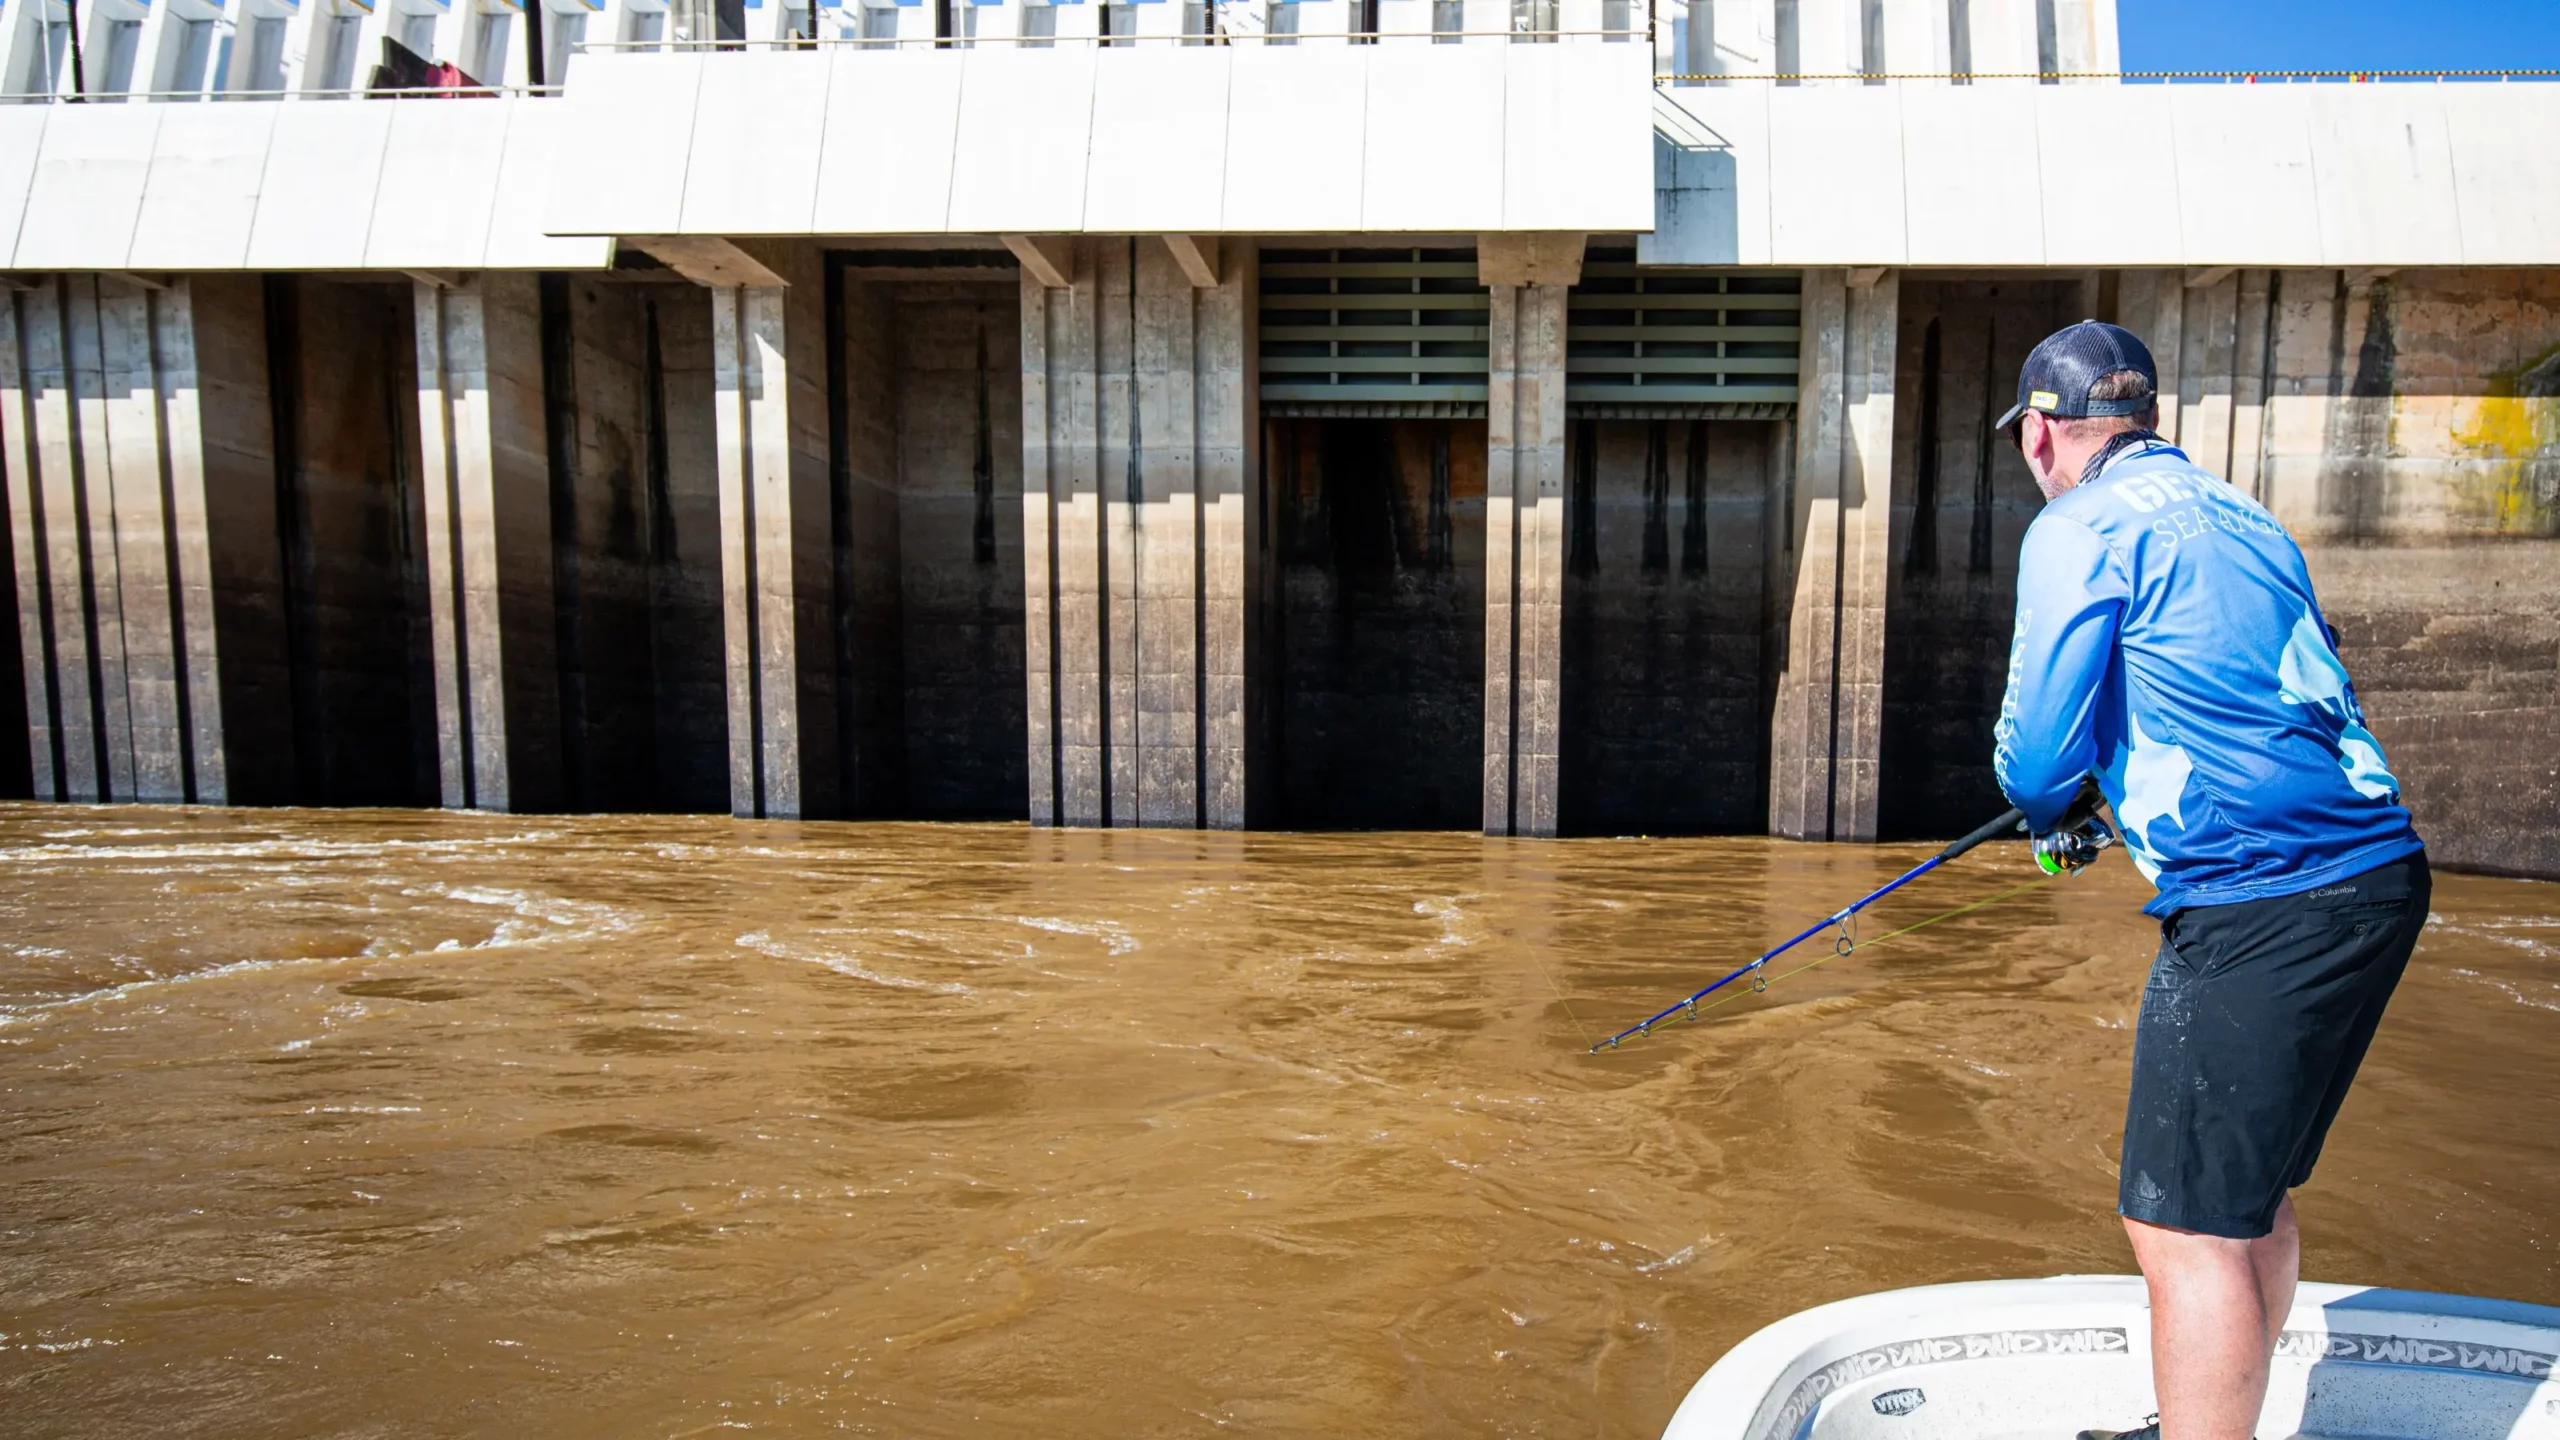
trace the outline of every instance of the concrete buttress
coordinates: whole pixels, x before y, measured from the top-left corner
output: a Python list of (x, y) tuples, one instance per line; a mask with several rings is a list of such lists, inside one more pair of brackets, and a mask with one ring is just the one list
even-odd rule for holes
[(1231, 257), (1214, 286), (1198, 287), (1171, 251), (1154, 240), (1084, 239), (1059, 244), (1067, 286), (1051, 287), (1026, 267), (1022, 293), (1024, 508), (1029, 812), (1035, 824), (1239, 828), (1245, 821), (1246, 648), (1249, 540), (1244, 485), (1254, 428), (1251, 328), (1253, 264)]
[(562, 796), (550, 498), (537, 278), (521, 272), (487, 272), (455, 288), (417, 281), (415, 303), (424, 510), (440, 794), (446, 807), (528, 811), (556, 808)]
[(810, 247), (775, 245), (755, 252), (785, 284), (711, 287), (732, 813), (742, 817), (793, 818), (831, 816), (839, 809), (837, 678), (832, 632), (836, 610), (825, 381), (826, 349), (822, 261)]
[(1556, 835), (1566, 491), (1565, 374), (1569, 277), (1563, 283), (1507, 284), (1488, 273), (1491, 288), (1486, 531), (1483, 829), (1488, 835)]
[(1891, 461), (1899, 276), (1889, 271), (1871, 278), (1836, 269), (1808, 269), (1804, 275), (1799, 404), (1793, 450), (1792, 505), (1776, 523), (1791, 527), (1790, 560), (1773, 571), (1787, 615), (1778, 661), (1771, 737), (1770, 832), (1787, 838), (1865, 842), (1876, 838), (1885, 625), (1891, 522)]
[[(240, 526), (216, 525), (233, 511), (234, 448), (206, 435), (193, 289), (184, 278), (160, 286), (108, 275), (52, 277), (0, 301), (0, 414), (33, 790), (49, 799), (224, 803), (232, 794), (215, 577), (217, 543), (273, 548), (251, 513)], [(212, 279), (215, 303), (255, 296), (243, 281)]]

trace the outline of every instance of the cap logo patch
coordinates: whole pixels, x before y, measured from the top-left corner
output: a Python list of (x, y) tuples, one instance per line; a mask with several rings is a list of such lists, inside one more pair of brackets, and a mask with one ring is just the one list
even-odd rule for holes
[(2030, 394), (2029, 402), (2030, 408), (2049, 409), (2058, 407), (2059, 397), (2054, 391), (2036, 390)]

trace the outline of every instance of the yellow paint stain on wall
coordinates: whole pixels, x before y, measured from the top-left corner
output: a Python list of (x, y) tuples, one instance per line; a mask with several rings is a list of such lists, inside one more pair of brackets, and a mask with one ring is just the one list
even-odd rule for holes
[(2464, 467), (2467, 476), (2458, 483), (2468, 517), (2494, 534), (2541, 535), (2560, 533), (2560, 496), (2552, 492), (2560, 486), (2560, 398), (2493, 396), (2461, 398), (2449, 435), (2454, 453), (2477, 463)]

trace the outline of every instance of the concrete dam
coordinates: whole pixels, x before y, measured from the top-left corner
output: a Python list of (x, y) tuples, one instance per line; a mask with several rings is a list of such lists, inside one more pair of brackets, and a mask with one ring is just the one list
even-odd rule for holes
[[(1489, 5), (1414, 1), (758, 8), (538, 2), (531, 8), (95, 20), (77, 85), (40, 5), (0, 18), (1, 448), (14, 583), (0, 600), (0, 795), (50, 800), (1019, 821), (1067, 827), (1453, 829), (1523, 836), (1749, 833), (1841, 841), (1951, 836), (2001, 808), (1990, 770), (2020, 539), (2041, 498), (1993, 420), (2037, 339), (2085, 315), (2134, 327), (2160, 357), (2163, 434), (2271, 509), (2303, 543), (2346, 662), (2441, 864), (2560, 878), (2560, 173), (2545, 150), (2560, 92), (2537, 84), (2135, 84), (2119, 78), (2106, 0)], [(2066, 148), (2090, 132), (2140, 138), (2102, 166)], [(401, 79), (393, 51), (453, 64), (460, 79)], [(220, 64), (186, 58), (217, 23)]]

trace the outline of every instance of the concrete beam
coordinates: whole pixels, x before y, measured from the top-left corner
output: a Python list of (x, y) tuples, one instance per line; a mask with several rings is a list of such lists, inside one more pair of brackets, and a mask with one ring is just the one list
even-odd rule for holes
[(1167, 234), (1161, 237), (1176, 263), (1195, 288), (1216, 289), (1219, 283), (1219, 241), (1217, 237), (1180, 234)]
[(1480, 281), (1489, 286), (1543, 286), (1566, 287), (1579, 283), (1587, 235), (1579, 232), (1506, 232), (1480, 234), (1478, 242), (1478, 268)]
[(1004, 235), (1003, 242), (1019, 261), (1025, 273), (1046, 289), (1070, 289), (1072, 263), (1068, 241), (1060, 238), (1025, 235)]
[(2190, 289), (2206, 289), (2219, 284), (2233, 275), (2239, 267), (2233, 266), (2193, 267), (2186, 272), (2184, 287)]
[(467, 281), (464, 272), (451, 270), (407, 269), (398, 272), (417, 284), (440, 290), (458, 289)]
[(1000, 245), (926, 249), (868, 248), (839, 252), (830, 258), (844, 279), (856, 281), (956, 283), (971, 282), (1017, 284), (1020, 273), (1020, 261)]
[(637, 248), (694, 283), (710, 287), (780, 287), (788, 283), (771, 268), (734, 243), (717, 236), (633, 236), (620, 242)]

